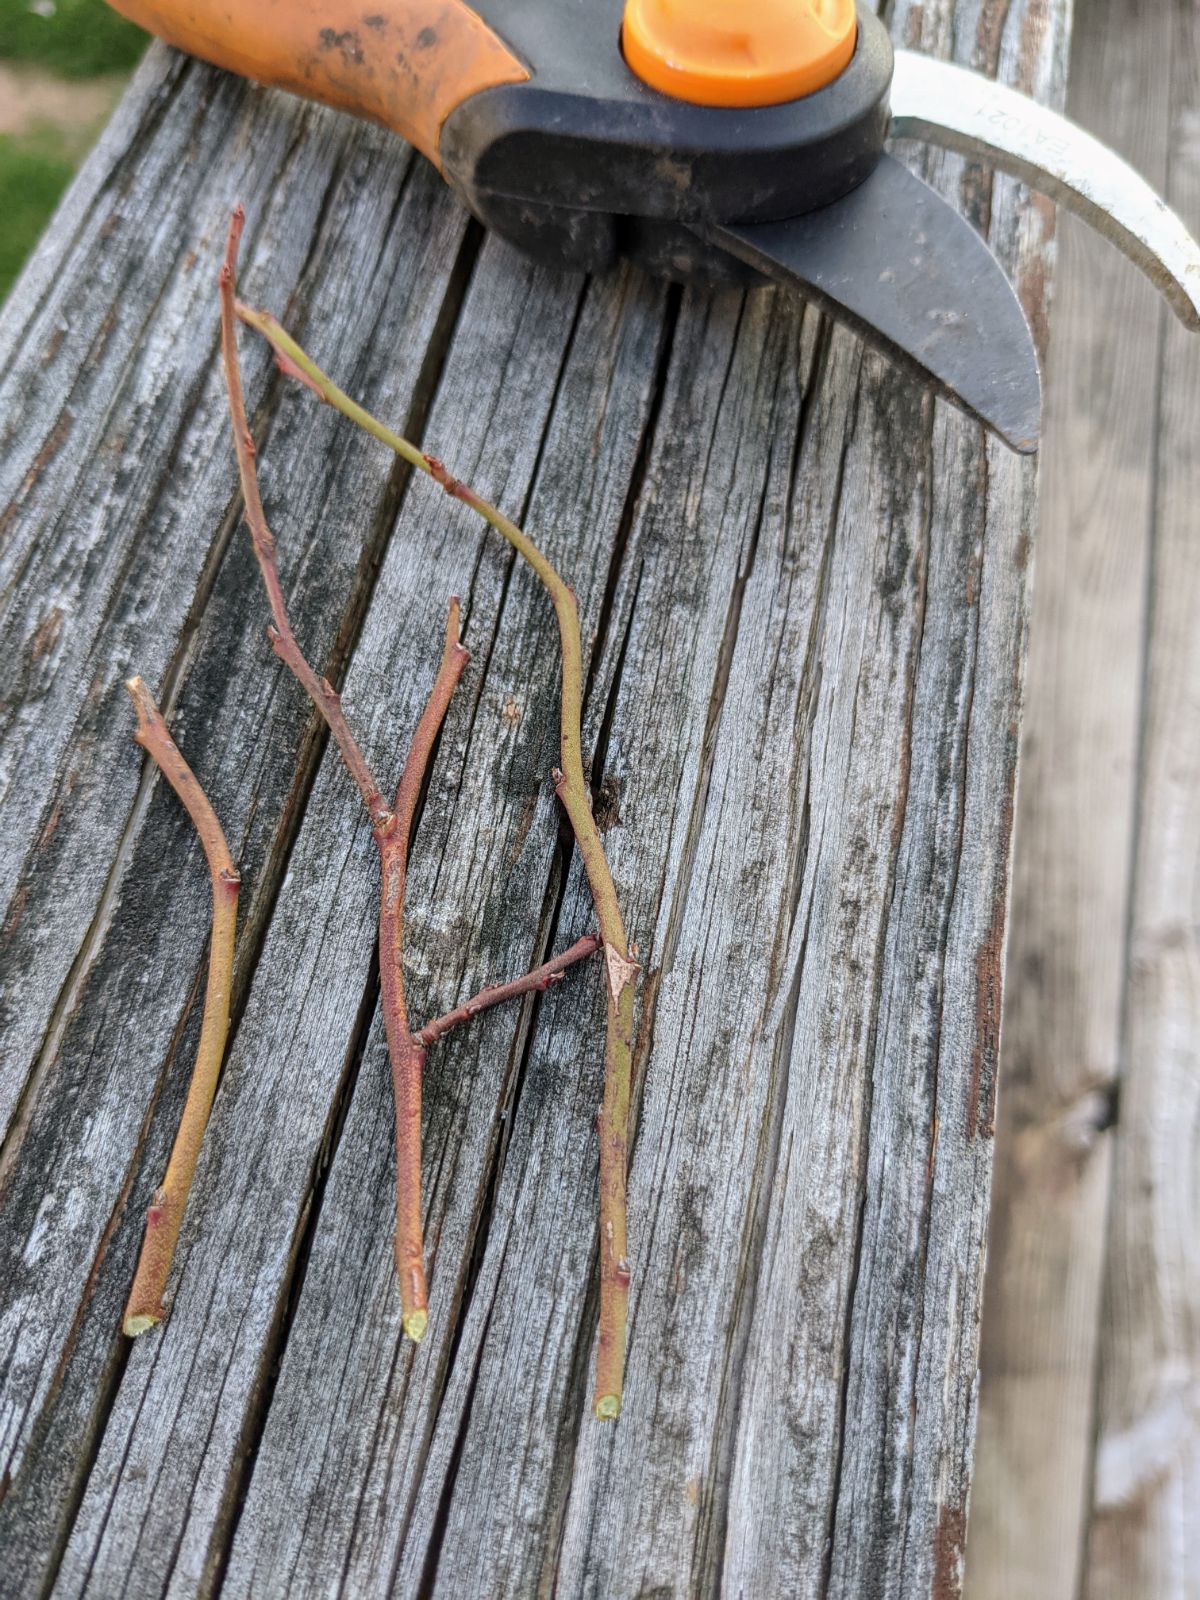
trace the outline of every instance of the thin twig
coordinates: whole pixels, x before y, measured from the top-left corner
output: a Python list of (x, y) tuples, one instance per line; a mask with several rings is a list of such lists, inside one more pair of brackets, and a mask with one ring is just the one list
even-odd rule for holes
[(396, 1114), (397, 1194), (395, 1255), (405, 1333), (418, 1343), (427, 1329), (427, 1289), (423, 1258), (421, 1204), (421, 1091), (426, 1049), (409, 1027), (402, 970), (406, 874), (412, 823), (419, 794), (436, 739), (455, 688), (471, 656), (459, 641), (459, 600), (451, 598), (443, 653), (435, 682), (415, 732), (397, 792), (394, 823), (384, 834), (377, 831), (381, 862), (382, 890), (379, 929), (379, 953), (382, 1005), (393, 1075)]
[(413, 1037), (426, 1049), (445, 1036), (456, 1026), (497, 1005), (532, 992), (544, 991), (561, 980), (569, 967), (593, 954), (602, 946), (600, 935), (590, 934), (582, 937), (566, 951), (516, 980), (489, 985), (458, 1007), (422, 1027)]
[(235, 308), (235, 280), (237, 253), (244, 222), (244, 210), (239, 204), (232, 213), (225, 257), (219, 276), (221, 303), (221, 343), (235, 447), (244, 502), (244, 512), (273, 618), (267, 632), (274, 650), (298, 680), (330, 728), (346, 766), (359, 789), (374, 829), (390, 826), (391, 814), (344, 717), (339, 696), (326, 679), (318, 676), (305, 659), (292, 632), (278, 574), (274, 540), (265, 519), (255, 466), (256, 447), (246, 419), (237, 350)]
[(629, 947), (614, 884), (593, 814), (582, 762), (581, 718), (583, 671), (578, 609), (575, 594), (528, 536), (508, 518), (447, 471), (443, 463), (382, 424), (340, 390), (271, 315), (238, 303), (236, 315), (270, 341), (283, 372), (300, 380), (315, 393), (484, 518), (534, 570), (549, 594), (558, 622), (562, 654), (560, 769), (555, 772), (555, 789), (571, 824), (588, 878), (605, 951), (608, 1006), (604, 1096), (598, 1119), (600, 1172), (600, 1323), (593, 1410), (598, 1417), (613, 1418), (619, 1414), (623, 1381), (630, 1272), (627, 1254), (626, 1185), (635, 983), (638, 967)]
[(237, 907), (240, 879), (212, 806), (172, 738), (144, 681), (136, 676), (125, 683), (138, 717), (134, 739), (160, 768), (187, 811), (203, 847), (210, 872), (213, 908), (207, 985), (199, 1043), (187, 1098), (165, 1175), (148, 1209), (145, 1237), (123, 1320), (124, 1333), (134, 1338), (159, 1323), (164, 1315), (162, 1301), (223, 1058), (228, 1030)]

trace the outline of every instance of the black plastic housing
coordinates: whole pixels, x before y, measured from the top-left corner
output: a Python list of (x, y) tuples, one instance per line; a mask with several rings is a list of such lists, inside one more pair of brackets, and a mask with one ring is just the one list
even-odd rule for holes
[(484, 90), (458, 106), (443, 125), (438, 152), (446, 175), (479, 219), (537, 258), (579, 269), (604, 270), (621, 254), (631, 254), (661, 275), (709, 281), (748, 281), (757, 275), (699, 241), (687, 223), (775, 221), (827, 205), (865, 181), (883, 153), (894, 55), (887, 31), (874, 12), (859, 3), (856, 51), (842, 74), (822, 91), (781, 105), (743, 109), (703, 107), (664, 95), (641, 82), (624, 62), (620, 47), (622, 0), (588, 0), (581, 6), (523, 0), (489, 0), (479, 7), (487, 22), (532, 68), (529, 82)]

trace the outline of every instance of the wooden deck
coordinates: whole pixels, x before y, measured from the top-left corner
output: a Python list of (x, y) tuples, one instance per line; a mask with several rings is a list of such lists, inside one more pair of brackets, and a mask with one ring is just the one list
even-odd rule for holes
[[(1061, 225), (1043, 457), (1042, 506), (1019, 799), (994, 1205), (983, 1332), (981, 1411), (968, 1563), (967, 1600), (1180, 1600), (1200, 1594), (1200, 1227), (1196, 1132), (1200, 1110), (1200, 508), (1200, 354), (1146, 284), (1088, 230), (1067, 217)], [(1078, 10), (1070, 82), (1071, 113), (1132, 160), (1200, 231), (1200, 7), (1192, 1), (1095, 0)]]
[[(0, 648), (4, 656), (0, 1124), (0, 1589), (68, 1595), (937, 1595), (960, 1591), (971, 1463), (1035, 472), (782, 296), (680, 293), (626, 272), (594, 283), (535, 270), (472, 226), (426, 166), (382, 135), (154, 50), (0, 320)], [(529, 525), (578, 590), (588, 652), (587, 744), (608, 849), (643, 965), (631, 1203), (634, 1282), (626, 1411), (614, 1428), (586, 1415), (592, 1341), (601, 988), (583, 971), (523, 1012), (492, 1013), (430, 1058), (424, 1159), (433, 1320), (419, 1352), (401, 1338), (392, 1262), (392, 1115), (372, 956), (376, 861), (355, 793), (262, 636), (264, 609), (241, 528), (216, 350), (215, 268), (232, 199), (247, 204), (244, 292), (282, 314), (341, 381)], [(563, 846), (552, 791), (557, 645), (542, 594), (470, 517), (278, 377), (250, 346), (245, 367), (267, 498), (301, 642), (337, 683), (376, 768), (395, 772), (433, 674), (446, 596), (462, 593), (474, 662), (450, 712), (413, 854), (409, 969), (416, 1011), (434, 1013), (587, 930), (587, 891)], [(133, 748), (121, 679), (136, 669), (152, 684), (225, 823), (244, 881), (232, 1042), (182, 1240), (168, 1323), (130, 1347), (117, 1331), (148, 1197), (163, 1168), (195, 1045), (207, 930), (207, 885), (185, 821)], [(1128, 700), (1125, 734), (1144, 724), (1140, 811), (1129, 766), (1117, 826), (1142, 839), (1129, 905), (1143, 983), (1113, 1030), (1182, 1072), (1152, 1030), (1177, 1028), (1195, 958), (1163, 836), (1188, 821), (1168, 718), (1183, 718), (1188, 619), (1189, 388), (1163, 384), (1155, 545), (1154, 653), (1175, 639), (1179, 665)], [(1069, 7), (1064, 0), (896, 0), (896, 35), (1063, 103)], [(1044, 335), (1054, 210), (947, 157), (927, 168), (988, 230)], [(1117, 1223), (1108, 1238), (1116, 1305), (1140, 1342), (1101, 1350), (1101, 1440), (1135, 1426), (1155, 1300), (1134, 1281), (1160, 1261)], [(1117, 1182), (1144, 1209), (1145, 1141), (1188, 1132), (1152, 1069)], [(1147, 413), (1131, 404), (1104, 425), (1125, 447)], [(1112, 603), (1148, 558), (1122, 546)], [(1163, 373), (1195, 354), (1167, 338)], [(1182, 1370), (1178, 1323), (1161, 1376)], [(1126, 1549), (1118, 1494), (1107, 1544)]]

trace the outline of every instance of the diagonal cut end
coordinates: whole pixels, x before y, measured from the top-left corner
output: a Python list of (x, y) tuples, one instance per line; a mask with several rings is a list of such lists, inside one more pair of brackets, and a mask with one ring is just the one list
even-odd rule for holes
[(124, 1319), (123, 1328), (125, 1335), (131, 1338), (135, 1338), (157, 1326), (162, 1319), (158, 1316), (146, 1313), (140, 1313), (128, 1316)]

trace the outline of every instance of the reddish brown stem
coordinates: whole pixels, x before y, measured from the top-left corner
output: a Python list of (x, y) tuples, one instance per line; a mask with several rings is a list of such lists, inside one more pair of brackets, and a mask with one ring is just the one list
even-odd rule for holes
[(432, 750), (454, 690), (470, 657), (459, 641), (459, 600), (451, 599), (443, 653), (433, 688), (414, 734), (397, 793), (393, 826), (377, 836), (381, 858), (382, 892), (379, 931), (379, 955), (383, 1014), (392, 1066), (396, 1113), (397, 1195), (395, 1253), (405, 1333), (416, 1342), (422, 1338), (427, 1324), (427, 1291), (423, 1257), (421, 1203), (421, 1091), (426, 1047), (409, 1029), (402, 970), (406, 874), (413, 816)]
[(359, 789), (374, 829), (391, 826), (391, 814), (343, 715), (340, 698), (329, 682), (315, 673), (303, 655), (291, 629), (278, 572), (274, 540), (264, 516), (255, 464), (256, 449), (246, 418), (237, 349), (235, 304), (237, 252), (244, 223), (244, 210), (239, 204), (232, 213), (225, 256), (219, 275), (221, 306), (221, 344), (235, 448), (244, 503), (244, 512), (274, 622), (266, 630), (274, 650), (298, 680), (326, 722), (351, 775)]
[(442, 1016), (428, 1023), (415, 1034), (416, 1041), (426, 1048), (437, 1042), (458, 1025), (471, 1019), (489, 1008), (532, 992), (544, 991), (563, 978), (567, 969), (592, 954), (602, 946), (600, 935), (590, 934), (582, 937), (566, 951), (516, 980), (487, 986), (468, 1001)]
[(165, 1176), (148, 1209), (145, 1238), (123, 1319), (124, 1333), (135, 1338), (163, 1319), (163, 1297), (221, 1066), (228, 1030), (237, 905), (240, 881), (214, 810), (168, 731), (159, 710), (141, 677), (126, 682), (138, 718), (134, 739), (158, 765), (186, 809), (203, 846), (211, 877), (213, 907), (208, 976), (200, 1038), (190, 1086)]

